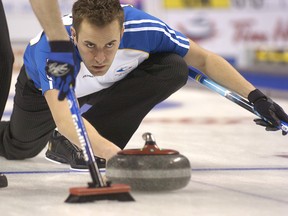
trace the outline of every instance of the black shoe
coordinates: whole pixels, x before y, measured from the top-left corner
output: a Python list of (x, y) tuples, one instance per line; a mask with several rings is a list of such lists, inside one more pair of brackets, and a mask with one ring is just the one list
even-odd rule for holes
[(5, 175), (0, 173), (0, 188), (7, 187), (8, 186), (8, 182), (6, 176)]
[[(71, 169), (84, 171), (88, 170), (88, 167), (85, 161), (82, 150), (75, 145), (70, 142), (66, 137), (62, 136), (59, 132), (55, 130), (52, 134), (50, 139), (48, 142), (48, 149), (46, 152), (46, 158), (51, 161), (53, 162), (65, 164), (70, 164)], [(106, 167), (106, 161), (105, 159), (94, 156), (99, 169), (102, 169)]]

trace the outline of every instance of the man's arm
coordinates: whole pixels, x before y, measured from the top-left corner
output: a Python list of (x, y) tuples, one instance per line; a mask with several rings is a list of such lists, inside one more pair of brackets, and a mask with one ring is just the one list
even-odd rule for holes
[[(67, 58), (67, 54), (71, 54), (73, 51), (64, 47), (63, 49), (54, 51), (59, 48), (59, 43), (67, 42), (71, 43), (66, 30), (62, 22), (59, 6), (57, 0), (30, 0), (33, 10), (46, 34), (51, 47), (53, 62), (58, 61), (58, 62), (67, 63), (74, 66), (73, 61), (74, 62), (73, 56)], [(65, 99), (65, 95), (69, 89), (69, 85), (73, 83), (77, 73), (70, 73), (73, 77), (61, 77), (54, 76), (53, 79), (56, 79), (55, 86), (61, 92), (64, 92), (64, 94), (59, 94), (58, 90), (48, 90), (44, 95), (53, 116), (56, 125), (60, 133), (73, 143), (80, 147), (81, 147), (75, 130), (67, 100)], [(89, 122), (83, 119), (94, 153), (98, 156), (106, 159), (107, 160), (121, 150), (115, 145), (101, 136)], [(49, 62), (48, 64), (49, 71), (53, 76), (53, 68), (49, 66)], [(61, 96), (62, 102), (57, 99)], [(64, 86), (66, 89), (60, 88)]]
[(78, 72), (75, 66), (75, 55), (74, 51), (75, 47), (70, 40), (67, 32), (62, 22), (61, 15), (59, 7), (57, 0), (30, 0), (30, 2), (34, 12), (43, 28), (49, 42), (50, 47), (51, 51), (49, 54), (47, 62), (47, 73), (51, 76), (53, 76), (54, 81), (54, 87), (59, 90), (58, 100), (62, 100), (66, 97), (68, 90), (69, 92), (70, 85), (75, 86), (75, 80)]
[[(81, 148), (79, 140), (77, 136), (72, 118), (70, 112), (67, 99), (60, 101), (57, 99), (58, 91), (54, 89), (46, 91), (44, 95), (52, 114), (53, 118), (58, 129), (60, 133), (66, 137), (67, 139)], [(101, 136), (96, 130), (88, 121), (83, 118), (83, 119), (88, 135), (90, 141), (93, 149), (94, 154), (95, 154), (99, 157), (105, 158), (107, 160), (121, 150), (121, 149), (106, 139)]]
[(184, 59), (188, 65), (195, 67), (201, 71), (210, 78), (221, 85), (237, 93), (246, 98), (251, 91), (255, 90), (255, 87), (240, 75), (240, 73), (233, 68), (228, 62), (218, 55), (204, 49), (198, 45), (194, 42), (190, 40), (190, 48)]
[[(202, 48), (192, 41), (190, 39), (190, 48), (184, 59), (188, 65), (195, 67), (201, 71), (210, 78), (216, 82), (230, 90), (235, 92), (246, 98), (253, 104), (254, 108), (260, 115), (266, 119), (265, 121), (261, 119), (254, 122), (260, 125), (266, 127), (266, 130), (279, 130), (281, 123), (281, 121), (288, 122), (288, 116), (282, 108), (276, 103), (256, 88), (249, 82), (235, 69), (225, 60), (221, 57)], [(287, 134), (286, 132), (282, 131), (283, 136)]]

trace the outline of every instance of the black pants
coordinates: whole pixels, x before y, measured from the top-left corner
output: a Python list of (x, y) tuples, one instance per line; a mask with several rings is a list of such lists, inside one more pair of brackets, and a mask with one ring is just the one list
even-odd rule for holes
[(28, 79), (25, 71), (25, 67), (23, 65), (17, 79), (13, 108), (13, 110), (9, 121), (0, 123), (0, 155), (5, 157), (8, 159), (22, 159), (34, 157), (45, 147), (51, 133), (54, 129), (56, 127), (47, 103), (41, 91), (35, 88), (33, 81)]
[[(93, 125), (100, 134), (123, 149), (138, 127), (143, 119), (154, 106), (168, 97), (184, 85), (188, 78), (188, 69), (186, 64), (181, 57), (175, 54), (162, 53), (150, 55), (149, 59), (141, 64), (125, 78), (108, 88), (79, 99), (80, 106), (88, 103), (92, 107), (82, 115), (87, 120)], [(55, 124), (45, 99), (39, 90), (35, 89), (32, 81), (28, 80), (25, 74), (24, 68), (22, 68), (16, 86), (16, 93), (14, 101), (14, 106), (10, 122), (1, 122), (0, 127), (0, 155), (4, 156), (9, 159), (22, 159), (32, 157), (38, 154), (45, 146), (51, 133), (55, 127)]]
[(0, 1), (0, 120), (2, 117), (3, 113), (9, 93), (13, 68), (14, 58), (13, 52), (11, 47), (9, 33), (5, 15), (3, 5), (1, 0)]

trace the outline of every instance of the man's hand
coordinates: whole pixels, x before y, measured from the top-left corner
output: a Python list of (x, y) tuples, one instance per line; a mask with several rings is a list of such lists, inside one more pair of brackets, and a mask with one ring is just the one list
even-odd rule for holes
[(58, 99), (60, 100), (64, 100), (68, 92), (71, 84), (75, 88), (75, 80), (78, 72), (75, 67), (74, 56), (75, 56), (74, 49), (74, 45), (69, 41), (50, 41), (49, 44), (50, 44), (51, 52), (50, 52), (47, 60), (46, 69), (47, 74), (53, 78), (53, 84), (55, 88), (59, 90)]
[[(279, 130), (281, 125), (281, 121), (288, 122), (288, 116), (280, 106), (262, 93), (260, 90), (257, 89), (249, 93), (248, 98), (249, 102), (251, 102), (254, 106), (254, 110), (256, 111), (268, 121), (264, 121), (263, 119), (255, 119), (256, 124), (259, 125), (266, 127), (267, 132), (268, 131), (272, 131)], [(288, 133), (282, 130), (282, 134), (285, 135)]]

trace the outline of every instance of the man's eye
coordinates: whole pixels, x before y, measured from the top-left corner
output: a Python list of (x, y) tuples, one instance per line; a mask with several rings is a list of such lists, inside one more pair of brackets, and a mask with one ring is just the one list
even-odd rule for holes
[(93, 44), (87, 44), (85, 45), (89, 48), (94, 48), (96, 46)]
[(105, 46), (108, 48), (112, 48), (114, 45), (114, 43), (110, 43)]

